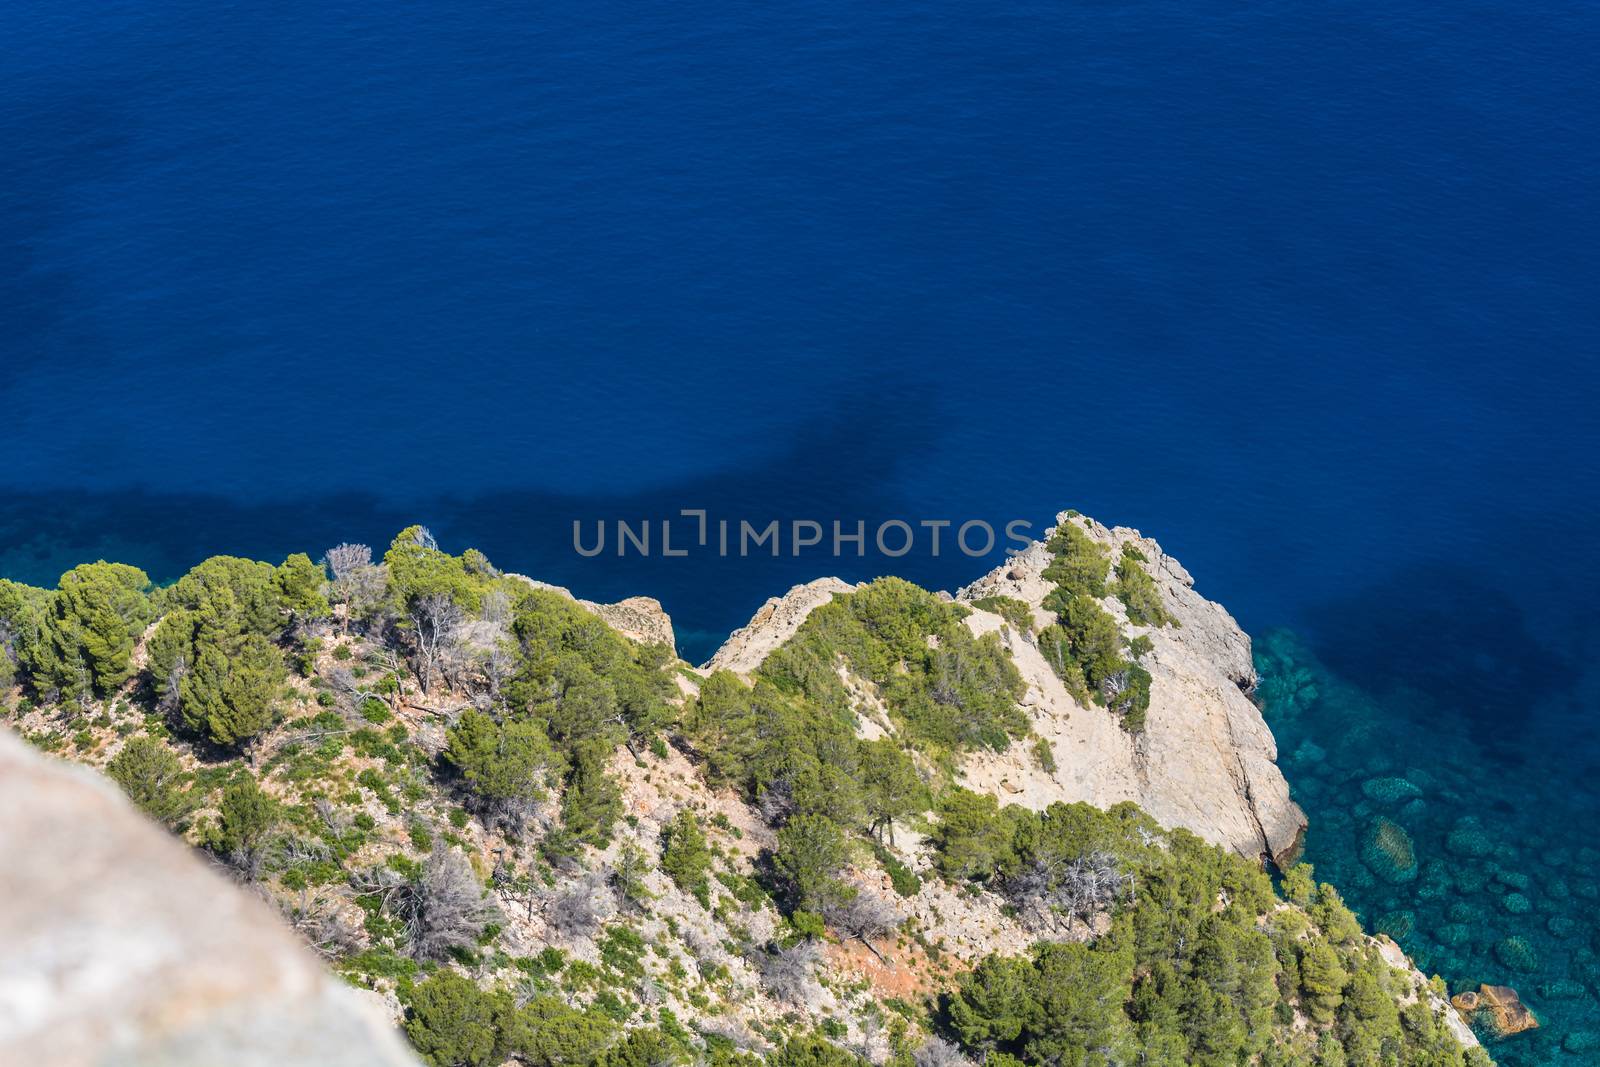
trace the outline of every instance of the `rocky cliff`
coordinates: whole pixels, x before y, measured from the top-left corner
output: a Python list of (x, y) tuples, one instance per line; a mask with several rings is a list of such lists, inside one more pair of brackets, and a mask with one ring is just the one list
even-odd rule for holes
[[(169, 779), (184, 801), (174, 828), (202, 850), (189, 850), (135, 813), (104, 779), (34, 755), (6, 734), (0, 742), (0, 1063), (174, 1065), (237, 1063), (396, 1064), (410, 1062), (393, 1029), (401, 1021), (437, 1063), (632, 1063), (630, 1058), (552, 1060), (509, 1041), (552, 1042), (581, 1022), (589, 1034), (653, 1033), (677, 1050), (660, 1063), (866, 1063), (958, 1066), (968, 1061), (944, 1040), (930, 1007), (986, 959), (1026, 959), (1040, 941), (1092, 946), (1111, 938), (1118, 901), (1032, 907), (1020, 884), (940, 866), (940, 797), (969, 790), (1036, 811), (1076, 800), (1104, 809), (1128, 800), (1145, 810), (1128, 850), (1191, 848), (1256, 882), (1264, 900), (1276, 899), (1260, 871), (1156, 826), (1182, 827), (1245, 858), (1288, 860), (1305, 822), (1275, 765), (1275, 743), (1248, 695), (1255, 683), (1248, 640), (1225, 610), (1200, 596), (1182, 566), (1137, 532), (1061, 515), (1114, 558), (1134, 544), (1172, 626), (1136, 626), (1113, 595), (1099, 601), (1125, 635), (1149, 638), (1150, 703), (1140, 729), (1066, 688), (1041, 651), (1051, 551), (1041, 542), (951, 597), (888, 580), (864, 592), (836, 578), (818, 579), (771, 600), (700, 669), (671, 659), (671, 619), (648, 597), (602, 606), (517, 575), (482, 579), (521, 603), (521, 646), (500, 614), (465, 619), (459, 656), (431, 688), (402, 664), (418, 650), (378, 606), (363, 625), (309, 624), (297, 640), (303, 655), (282, 696), (287, 711), (242, 754), (218, 752), (173, 729), (136, 676), (106, 698), (59, 702), (0, 691), (0, 716), (36, 745), (101, 768), (152, 736), (183, 770)], [(817, 712), (793, 691), (741, 713), (781, 660), (809, 656), (816, 675), (842, 682), (812, 726), (837, 725), (833, 754), (864, 750), (895, 734), (931, 791), (886, 834), (861, 822), (834, 861), (823, 915), (797, 908), (774, 869), (789, 821), (783, 798), (714, 772), (717, 729), (737, 748), (771, 737), (772, 717)], [(563, 641), (565, 671), (583, 649), (620, 684), (663, 671), (659, 733), (620, 734), (585, 781), (610, 829), (577, 839), (576, 780), (550, 775), (522, 808), (485, 806), (459, 771), (466, 732), (528, 726), (483, 650), (496, 647), (536, 671), (531, 640)], [(1004, 666), (1008, 742), (918, 750), (897, 681), (920, 651), (959, 650)], [(1445, 1064), (1473, 1038), (1398, 950), (1364, 937), (1343, 907), (1313, 910), (1304, 901), (1256, 914), (1242, 930), (1290, 960), (1334, 925), (1344, 966), (1368, 968), (1396, 1004), (1425, 1008), (1453, 1034)], [(818, 645), (817, 629), (885, 591), (908, 597), (879, 620), (913, 626), (910, 650), (869, 680), (841, 645)], [(254, 865), (219, 845), (225, 781), (257, 783), (277, 813), (268, 853)], [(447, 975), (486, 995), (478, 1031), (418, 1009), (418, 990), (444, 988)], [(1286, 1045), (1315, 1043), (1317, 1026), (1293, 982), (1282, 986), (1277, 1038)], [(429, 952), (411, 928), (436, 922), (428, 900), (473, 918), (448, 951)], [(698, 883), (667, 852), (685, 816), (698, 828)], [(274, 904), (360, 991), (331, 980), (262, 902)], [(791, 1041), (822, 1033), (845, 1059), (781, 1059)], [(721, 683), (736, 709), (706, 733), (693, 724)], [(1206, 923), (1224, 905), (1209, 882), (1188, 897)], [(149, 663), (151, 625), (132, 652), (135, 664)], [(480, 750), (498, 758), (514, 748), (505, 736)], [(723, 669), (761, 682), (753, 689), (714, 675)], [(942, 629), (916, 629), (918, 613), (940, 615)]]
[[(1020, 631), (992, 612), (975, 610), (967, 624), (976, 633), (997, 632), (1029, 687), (1023, 701), (1036, 733), (1050, 743), (1058, 765), (1054, 773), (1040, 770), (1023, 746), (969, 756), (964, 768), (966, 786), (1039, 810), (1056, 801), (1083, 801), (1101, 808), (1132, 800), (1165, 825), (1182, 827), (1244, 855), (1286, 863), (1293, 858), (1306, 822), (1277, 766), (1275, 740), (1250, 697), (1256, 682), (1249, 639), (1225, 608), (1200, 596), (1184, 566), (1136, 530), (1108, 527), (1064, 512), (1057, 522), (1073, 522), (1116, 555), (1130, 542), (1141, 551), (1176, 627), (1137, 627), (1114, 597), (1101, 602), (1129, 632), (1148, 635), (1154, 647), (1144, 662), (1153, 675), (1150, 706), (1144, 731), (1129, 735), (1106, 710), (1077, 701), (1047, 664), (1030, 631)], [(701, 670), (727, 669), (748, 674), (795, 633), (814, 608), (853, 586), (834, 577), (803, 584), (768, 602)], [(957, 598), (967, 604), (995, 595), (1026, 602), (1042, 627), (1051, 617), (1042, 604), (1054, 586), (1042, 576), (1051, 556), (1042, 540), (959, 592)]]

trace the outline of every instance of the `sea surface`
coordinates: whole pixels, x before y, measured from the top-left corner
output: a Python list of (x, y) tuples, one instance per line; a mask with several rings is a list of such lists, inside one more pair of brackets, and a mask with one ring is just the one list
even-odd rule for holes
[[(919, 542), (903, 558), (872, 551), (871, 532), (885, 520), (1046, 524), (1067, 506), (1154, 534), (1257, 637), (1286, 770), (1313, 823), (1307, 857), (1455, 987), (1509, 981), (1547, 1023), (1494, 1049), (1505, 1064), (1598, 1063), (1595, 841), (1600, 577), (1600, 137), (1595, 136), (1600, 9), (1581, 3), (905, 3), (321, 3), (11, 0), (0, 22), (0, 574), (46, 584), (82, 558), (121, 558), (167, 580), (216, 551), (275, 558), (427, 523), (442, 541), (601, 600), (645, 592), (663, 600), (692, 659), (794, 581), (897, 573), (952, 589), (997, 563)], [(868, 524), (868, 553), (725, 556), (696, 544), (688, 556), (577, 554), (572, 523), (674, 519), (685, 508), (732, 521)], [(1381, 815), (1413, 841), (1415, 873), (1388, 871), (1364, 844)]]

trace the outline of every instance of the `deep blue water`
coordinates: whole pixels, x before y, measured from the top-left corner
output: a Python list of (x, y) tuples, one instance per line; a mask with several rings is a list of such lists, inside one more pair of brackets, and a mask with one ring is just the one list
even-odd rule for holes
[(601, 599), (647, 591), (664, 600), (694, 656), (793, 580), (896, 572), (952, 588), (987, 567), (967, 558), (579, 559), (570, 548), (572, 520), (665, 518), (688, 506), (736, 520), (1029, 519), (1039, 528), (1067, 505), (1156, 534), (1251, 631), (1294, 627), (1327, 669), (1375, 689), (1426, 693), (1399, 715), (1479, 739), (1480, 778), (1529, 764), (1583, 803), (1591, 797), (1600, 483), (1596, 53), (1600, 13), (1583, 3), (1395, 5), (1389, 3), (843, 4), (321, 4), (13, 0), (0, 14), (0, 573), (45, 582), (84, 556), (120, 557), (168, 578), (217, 550), (276, 556), (427, 522), (444, 541)]

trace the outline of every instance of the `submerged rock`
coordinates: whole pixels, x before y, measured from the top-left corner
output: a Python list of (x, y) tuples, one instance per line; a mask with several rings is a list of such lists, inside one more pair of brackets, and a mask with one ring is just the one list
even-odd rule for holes
[(1538, 990), (1540, 997), (1551, 1000), (1563, 1000), (1583, 998), (1586, 994), (1586, 989), (1582, 983), (1572, 979), (1558, 979), (1538, 986)]
[(1525, 938), (1518, 936), (1503, 938), (1495, 944), (1494, 951), (1495, 958), (1505, 967), (1510, 970), (1525, 973), (1536, 971), (1539, 966), (1539, 958), (1537, 952)]
[(1485, 858), (1495, 851), (1494, 843), (1483, 830), (1475, 818), (1469, 816), (1459, 821), (1449, 834), (1446, 841), (1446, 848), (1454, 855), (1471, 858)]
[(1520, 891), (1525, 890), (1531, 885), (1531, 880), (1527, 874), (1518, 871), (1502, 870), (1495, 873), (1495, 880), (1505, 887)]
[(1380, 916), (1375, 924), (1376, 932), (1384, 934), (1399, 942), (1405, 941), (1415, 929), (1416, 921), (1416, 914), (1409, 910), (1396, 910)]
[(1562, 1049), (1568, 1053), (1579, 1054), (1592, 1052), (1600, 1048), (1600, 1034), (1592, 1031), (1576, 1031), (1568, 1034), (1562, 1043)]
[(1412, 841), (1408, 833), (1398, 824), (1380, 815), (1369, 823), (1363, 835), (1361, 853), (1363, 862), (1376, 876), (1392, 884), (1399, 884), (1415, 880), (1418, 873), (1418, 865)]
[(1300, 640), (1290, 631), (1280, 629), (1270, 631), (1257, 641), (1256, 650), (1261, 669), (1257, 692), (1263, 706), (1272, 718), (1293, 719), (1316, 702), (1321, 694), (1316, 671), (1298, 661), (1314, 659)]
[(1291, 758), (1294, 763), (1305, 765), (1318, 764), (1323, 762), (1326, 758), (1326, 751), (1313, 741), (1308, 740), (1301, 743), (1296, 749)]
[(1450, 873), (1446, 865), (1436, 860), (1427, 863), (1423, 868), (1420, 882), (1416, 891), (1416, 898), (1421, 901), (1444, 900), (1450, 896), (1453, 888)]
[(1381, 777), (1369, 779), (1362, 784), (1362, 792), (1368, 799), (1381, 806), (1392, 807), (1422, 796), (1422, 790), (1407, 779), (1400, 777)]
[(1576, 921), (1567, 916), (1561, 915), (1553, 915), (1546, 921), (1546, 928), (1553, 936), (1563, 939), (1573, 938), (1579, 931), (1580, 927)]

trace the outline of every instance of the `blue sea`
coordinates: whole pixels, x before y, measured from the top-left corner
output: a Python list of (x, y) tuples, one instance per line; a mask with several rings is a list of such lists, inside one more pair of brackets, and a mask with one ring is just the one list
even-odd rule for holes
[[(1600, 141), (1595, 128), (1600, 11), (1590, 4), (1192, 3), (588, 3), (204, 4), (187, 0), (12, 0), (0, 16), (0, 574), (45, 583), (82, 558), (122, 558), (165, 580), (216, 551), (276, 557), (427, 523), (442, 541), (601, 600), (645, 592), (663, 600), (692, 659), (793, 581), (896, 573), (951, 589), (998, 562), (949, 551), (851, 555), (583, 557), (573, 550), (573, 521), (659, 521), (704, 508), (712, 521), (1030, 521), (1037, 532), (1066, 506), (1155, 534), (1260, 640), (1267, 712), (1284, 740), (1286, 769), (1313, 822), (1307, 856), (1455, 987), (1516, 984), (1547, 1025), (1494, 1048), (1504, 1064), (1600, 1063), (1595, 826), (1600, 578)], [(1373, 871), (1361, 840), (1380, 815), (1413, 837), (1418, 872)]]

